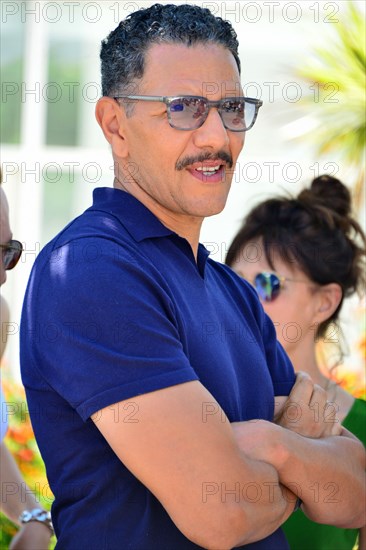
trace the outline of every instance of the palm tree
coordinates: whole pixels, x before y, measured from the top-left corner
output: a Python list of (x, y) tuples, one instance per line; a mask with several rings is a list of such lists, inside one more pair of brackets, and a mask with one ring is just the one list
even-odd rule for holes
[[(317, 152), (320, 156), (335, 152), (344, 160), (355, 175), (352, 187), (355, 211), (360, 216), (363, 202), (366, 155), (366, 54), (365, 50), (366, 38), (365, 17), (351, 0), (342, 14), (338, 15), (339, 21), (334, 27), (334, 38), (324, 46), (315, 48), (315, 55), (308, 59), (296, 73), (305, 80), (312, 93), (303, 99), (302, 108), (307, 116), (301, 120), (302, 138), (306, 137), (317, 146)], [(347, 336), (362, 352), (358, 355), (354, 348), (351, 358), (344, 365), (336, 363), (338, 359), (337, 352), (333, 357), (334, 349), (329, 349), (329, 344), (322, 341), (318, 342), (317, 352), (321, 364), (329, 365), (335, 362), (337, 366), (330, 374), (337, 382), (344, 386), (355, 395), (358, 390), (364, 387), (364, 360), (362, 356), (365, 339), (363, 325), (358, 328), (359, 337), (351, 334), (345, 324)], [(349, 306), (348, 314), (358, 324), (364, 325), (365, 307), (362, 303)], [(353, 387), (349, 385), (350, 380), (358, 380), (362, 380)]]
[(307, 112), (311, 106), (311, 118), (315, 117), (311, 131), (304, 132), (317, 147), (317, 154), (322, 155), (332, 152), (339, 152), (341, 157), (355, 169), (356, 176), (353, 188), (356, 209), (362, 204), (363, 184), (365, 175), (366, 121), (366, 94), (365, 90), (366, 78), (366, 54), (365, 50), (366, 38), (366, 31), (364, 14), (360, 12), (353, 2), (347, 2), (346, 10), (335, 26), (335, 36), (333, 41), (324, 46), (315, 49), (315, 56), (311, 57), (297, 73), (302, 78), (309, 84), (312, 91), (311, 95), (305, 97), (303, 105)]

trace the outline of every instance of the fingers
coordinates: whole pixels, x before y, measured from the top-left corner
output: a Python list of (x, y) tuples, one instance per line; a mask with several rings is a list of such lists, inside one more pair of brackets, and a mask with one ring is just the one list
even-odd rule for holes
[(294, 385), (290, 393), (289, 398), (290, 400), (298, 403), (302, 402), (306, 404), (309, 404), (312, 398), (313, 393), (314, 389), (314, 384), (311, 378), (307, 373), (303, 372), (298, 372), (296, 376), (296, 380)]
[(329, 431), (329, 435), (341, 435), (343, 428), (341, 423), (338, 418), (337, 414), (339, 409), (339, 407), (335, 402), (331, 402), (327, 401), (324, 408), (324, 420), (326, 424), (328, 424)]
[(327, 401), (327, 394), (325, 390), (315, 383), (309, 406), (309, 408), (313, 411), (315, 423), (322, 423), (323, 427), (322, 434), (324, 436), (335, 435), (339, 435), (342, 429), (341, 424), (337, 418), (338, 406), (334, 403)]
[(314, 384), (313, 391), (309, 404), (309, 408), (314, 412), (314, 422), (323, 422), (324, 426), (323, 435), (339, 435), (343, 429), (338, 419), (337, 415), (339, 407), (336, 403), (327, 401), (327, 392), (322, 387), (317, 384)]
[(320, 386), (318, 384), (314, 384), (313, 387), (313, 391), (309, 402), (309, 406), (311, 409), (315, 408), (322, 412), (323, 412), (326, 406), (327, 402), (327, 394), (325, 390)]
[(279, 424), (305, 436), (314, 438), (325, 437), (332, 435), (340, 435), (342, 427), (337, 417), (338, 407), (335, 403), (331, 403), (327, 401), (327, 392), (319, 385), (314, 383), (309, 375), (303, 372), (299, 372), (296, 377), (296, 381), (285, 405), (281, 416), (279, 420)]

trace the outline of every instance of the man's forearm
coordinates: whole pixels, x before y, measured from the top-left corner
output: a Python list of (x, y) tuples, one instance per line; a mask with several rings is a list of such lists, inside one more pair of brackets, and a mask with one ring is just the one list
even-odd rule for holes
[[(238, 481), (234, 483), (220, 482), (211, 482), (204, 485), (202, 503), (220, 504), (220, 525), (229, 525), (221, 540), (215, 535), (213, 542), (203, 546), (213, 550), (231, 548), (250, 544), (267, 537), (277, 530), (288, 518), (293, 513), (296, 503), (297, 497), (284, 486), (280, 484), (278, 475), (274, 467), (268, 463), (262, 461), (249, 459), (243, 455), (243, 470), (239, 469), (236, 473)], [(233, 510), (233, 504), (236, 509), (235, 514), (231, 514), (230, 509)], [(230, 518), (230, 526), (226, 519), (229, 512)]]
[[(269, 536), (283, 524), (293, 512), (296, 502), (296, 495), (280, 483), (278, 474), (273, 466), (263, 461), (255, 460), (248, 460), (248, 457), (243, 456), (245, 473), (242, 479), (238, 483), (237, 491), (240, 496), (242, 511), (243, 511), (242, 528), (246, 525), (244, 530), (245, 534), (237, 540), (236, 546), (239, 546), (251, 543)], [(224, 492), (220, 498), (225, 498)], [(253, 472), (248, 477), (249, 471)]]
[[(276, 460), (276, 452), (273, 456), (274, 460), (273, 464), (276, 468), (282, 483), (293, 490), (304, 502), (303, 509), (309, 518), (320, 523), (330, 524), (346, 528), (352, 528), (363, 527), (365, 519), (365, 451), (361, 443), (354, 438), (345, 435), (316, 439), (306, 438), (288, 430), (284, 430), (282, 442), (287, 450), (287, 460)], [(299, 494), (296, 484), (301, 488)]]
[[(353, 438), (346, 435), (317, 439), (310, 439), (271, 423), (263, 421), (238, 423), (233, 425), (237, 441), (242, 451), (252, 458), (256, 458), (267, 462), (276, 468), (281, 483), (290, 489), (302, 499), (304, 512), (314, 521), (349, 528), (361, 527), (364, 523), (365, 505), (365, 452), (362, 444)], [(257, 437), (256, 442), (253, 441), (253, 432)]]

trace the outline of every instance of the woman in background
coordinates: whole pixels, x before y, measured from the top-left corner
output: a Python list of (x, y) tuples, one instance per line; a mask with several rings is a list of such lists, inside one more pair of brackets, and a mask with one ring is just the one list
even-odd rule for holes
[[(41, 508), (36, 496), (27, 486), (15, 461), (3, 439), (7, 431), (6, 410), (6, 403), (0, 387), (0, 510), (19, 527), (17, 534), (12, 538), (9, 550), (47, 550), (53, 529), (49, 514)], [(18, 241), (12, 239), (12, 234), (9, 223), (9, 209), (6, 196), (1, 186), (1, 170), (0, 173), (0, 248), (1, 252), (0, 271), (0, 287), (6, 282), (6, 272), (14, 268), (19, 260), (22, 252), (22, 244)], [(4, 298), (0, 295), (0, 313), (1, 323), (5, 326), (9, 319), (9, 312), (7, 304)], [(3, 332), (0, 344), (0, 359), (2, 358), (6, 343), (5, 330)], [(1, 541), (0, 548), (4, 548)]]
[[(237, 273), (254, 285), (265, 310), (275, 324), (277, 336), (293, 363), (295, 370), (307, 372), (313, 380), (328, 392), (328, 401), (334, 405), (329, 407), (329, 415), (336, 410), (339, 421), (366, 445), (366, 401), (355, 398), (324, 375), (316, 359), (316, 340), (324, 338), (329, 327), (338, 327), (337, 322), (344, 298), (364, 287), (365, 236), (359, 224), (351, 215), (351, 199), (349, 191), (338, 179), (328, 176), (321, 176), (313, 180), (310, 188), (304, 190), (295, 198), (275, 198), (262, 202), (249, 213), (229, 249), (226, 261)], [(351, 550), (356, 542), (358, 531), (313, 523), (299, 509), (283, 526), (292, 550)], [(319, 488), (319, 498), (328, 498), (330, 507), (337, 498), (336, 488)], [(366, 550), (365, 531), (364, 527), (360, 532), (359, 549)]]

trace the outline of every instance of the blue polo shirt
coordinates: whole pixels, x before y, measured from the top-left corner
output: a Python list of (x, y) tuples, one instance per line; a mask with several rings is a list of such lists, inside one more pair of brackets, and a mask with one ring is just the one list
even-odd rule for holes
[[(34, 431), (46, 466), (49, 483), (55, 497), (51, 512), (60, 549), (117, 550), (185, 550), (200, 548), (188, 540), (176, 527), (160, 503), (143, 484), (138, 481), (113, 452), (89, 416), (122, 400), (132, 400), (126, 406), (124, 421), (137, 421), (134, 396), (197, 379), (210, 391), (231, 422), (259, 418), (273, 420), (274, 396), (288, 394), (294, 382), (294, 371), (282, 348), (277, 342), (273, 325), (264, 312), (253, 289), (226, 266), (209, 259), (207, 250), (200, 244), (196, 263), (188, 242), (167, 228), (145, 207), (131, 195), (113, 188), (99, 188), (94, 191), (93, 205), (71, 223), (44, 248), (37, 258), (27, 288), (21, 321), (21, 369)], [(278, 530), (267, 539), (244, 547), (269, 550), (288, 548), (282, 532)]]

